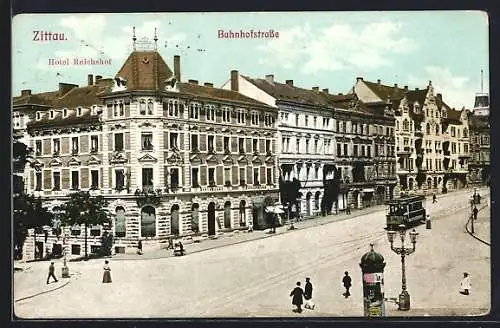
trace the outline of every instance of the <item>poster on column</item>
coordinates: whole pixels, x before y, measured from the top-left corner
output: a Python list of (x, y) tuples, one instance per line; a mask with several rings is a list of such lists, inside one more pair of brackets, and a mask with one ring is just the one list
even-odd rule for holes
[[(383, 299), (396, 299), (401, 291), (401, 257), (392, 251), (387, 237), (385, 201), (405, 195), (436, 194), (436, 202), (427, 201), (426, 210), (432, 213), (432, 230), (416, 221), (416, 251), (406, 257), (405, 285), (411, 297), (411, 308), (404, 316), (466, 316), (487, 314), (491, 306), (491, 270), (489, 190), (489, 16), (482, 11), (411, 11), (167, 12), (158, 7), (157, 12), (37, 13), (15, 10), (12, 17), (12, 97), (11, 115), (13, 162), (12, 262), (13, 310), (19, 319), (177, 318), (363, 317), (366, 303), (371, 316), (400, 316), (396, 305)], [(361, 275), (358, 261), (372, 243), (386, 261), (384, 275)], [(315, 309), (299, 308), (290, 293), (296, 287), (309, 292), (311, 282)], [(473, 232), (468, 218), (473, 192), (481, 196)], [(468, 296), (457, 293), (464, 272), (468, 272), (473, 284)], [(346, 270), (354, 278), (346, 300), (342, 282)], [(113, 282), (102, 284), (105, 264)], [(48, 275), (53, 261), (55, 279)], [(68, 252), (61, 250), (64, 235)], [(174, 257), (173, 247), (184, 249)], [(400, 247), (397, 233), (393, 247)]]

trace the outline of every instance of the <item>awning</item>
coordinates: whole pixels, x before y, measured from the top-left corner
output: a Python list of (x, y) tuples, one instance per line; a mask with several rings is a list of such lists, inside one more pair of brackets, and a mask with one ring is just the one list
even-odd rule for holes
[(365, 193), (374, 192), (376, 191), (372, 188), (368, 188), (361, 190)]
[(265, 210), (268, 213), (270, 213), (281, 214), (285, 212), (278, 206), (267, 206)]

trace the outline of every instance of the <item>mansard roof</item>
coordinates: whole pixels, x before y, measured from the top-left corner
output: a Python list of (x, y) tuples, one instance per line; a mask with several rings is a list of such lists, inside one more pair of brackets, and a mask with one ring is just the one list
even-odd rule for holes
[(172, 77), (173, 73), (161, 56), (157, 51), (133, 51), (129, 56), (114, 78), (119, 77), (126, 79), (127, 81), (127, 90), (163, 90), (166, 84), (166, 80)]
[(275, 81), (271, 82), (265, 79), (253, 78), (246, 76), (240, 75), (245, 79), (273, 97), (278, 100), (289, 101), (299, 103), (314, 105), (328, 105), (328, 100), (323, 96), (327, 93), (320, 91), (315, 91), (301, 88), (291, 85), (280, 83)]

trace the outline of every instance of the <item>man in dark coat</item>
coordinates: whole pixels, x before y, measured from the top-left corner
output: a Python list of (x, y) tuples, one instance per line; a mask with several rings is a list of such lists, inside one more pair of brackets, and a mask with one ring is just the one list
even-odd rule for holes
[(294, 305), (298, 308), (297, 309), (292, 311), (300, 313), (302, 312), (301, 305), (303, 304), (303, 300), (302, 298), (304, 294), (304, 293), (301, 287), (300, 286), (300, 282), (297, 282), (295, 287), (290, 294), (290, 297), (294, 297), (292, 299), (292, 305)]
[(436, 203), (437, 202), (437, 198), (435, 193), (433, 193), (433, 203)]
[(345, 271), (345, 276), (343, 278), (343, 284), (346, 290), (347, 291), (343, 294), (347, 299), (350, 295), (350, 294), (349, 290), (351, 286), (351, 278), (348, 273), (348, 271)]
[(58, 282), (57, 278), (56, 278), (54, 273), (55, 271), (54, 262), (50, 262), (52, 263), (49, 266), (49, 271), (46, 283), (49, 284), (49, 280), (51, 277), (56, 281), (54, 282)]
[(307, 277), (306, 280), (306, 282), (304, 290), (304, 296), (305, 302), (304, 306), (306, 309), (310, 309), (313, 310), (315, 305), (314, 304), (312, 301), (312, 297), (313, 287), (309, 277)]

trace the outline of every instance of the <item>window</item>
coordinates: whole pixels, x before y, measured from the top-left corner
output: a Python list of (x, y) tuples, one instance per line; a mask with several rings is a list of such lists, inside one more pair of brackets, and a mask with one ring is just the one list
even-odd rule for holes
[(463, 133), (463, 138), (468, 138), (468, 132), (467, 128), (464, 128)]
[(35, 190), (37, 191), (41, 191), (42, 189), (42, 172), (36, 172), (35, 186)]
[(229, 144), (230, 140), (230, 137), (224, 137), (223, 140), (223, 144), (224, 152), (226, 153), (230, 153), (230, 148)]
[(305, 150), (308, 155), (309, 153), (309, 149), (310, 141), (311, 140), (307, 139), (305, 140), (306, 144), (305, 143), (306, 150)]
[(403, 122), (403, 131), (408, 131), (409, 129), (409, 123), (407, 119), (406, 118)]
[(317, 124), (317, 117), (314, 116), (313, 119), (313, 127), (316, 128)]
[(191, 137), (191, 151), (194, 152), (198, 151), (199, 150), (198, 139), (198, 135), (196, 134), (192, 134)]
[(296, 138), (296, 153), (300, 153), (300, 139), (298, 138)]
[(468, 145), (467, 143), (464, 143), (463, 147), (464, 145), (464, 153), (467, 154), (469, 152)]
[(272, 127), (274, 123), (274, 117), (270, 114), (266, 113), (264, 118), (264, 122), (266, 127)]
[(78, 137), (73, 137), (72, 140), (72, 153), (73, 155), (78, 154), (79, 148)]
[(42, 141), (40, 140), (36, 140), (35, 143), (35, 154), (38, 156), (42, 154)]
[(308, 119), (308, 115), (305, 115), (305, 120), (304, 118), (305, 126), (308, 126), (308, 122), (309, 124)]
[(115, 141), (114, 150), (117, 151), (122, 151), (124, 150), (124, 146), (123, 133), (116, 133), (114, 137), (115, 137)]
[(317, 154), (318, 152), (318, 141), (319, 143), (318, 139), (315, 139), (314, 142), (314, 153)]
[(171, 187), (176, 188), (179, 186), (179, 169), (177, 168), (172, 168), (170, 171), (170, 183)]
[(267, 139), (266, 138), (265, 145), (265, 149), (266, 153), (271, 153), (271, 140)]
[(199, 168), (194, 167), (194, 168), (191, 169), (191, 173), (192, 187), (195, 188), (200, 186), (199, 183)]
[(245, 186), (246, 184), (245, 177), (246, 173), (245, 168), (240, 168), (239, 171), (239, 178), (240, 184), (241, 186)]
[(319, 167), (317, 166), (315, 166), (314, 178), (317, 179), (319, 179)]
[(39, 112), (37, 112), (36, 115), (36, 119), (39, 120), (40, 120), (41, 116)]
[(115, 230), (115, 237), (125, 237), (126, 235), (126, 224), (125, 209), (121, 206), (116, 208)]
[[(167, 106), (167, 112), (169, 117), (179, 117), (179, 103), (176, 101), (168, 101)], [(165, 107), (165, 102), (164, 105)]]
[[(148, 113), (148, 115), (152, 115), (153, 113), (153, 102), (151, 101), (149, 101), (147, 105)], [(120, 104), (120, 106), (123, 106), (123, 104)]]
[(97, 152), (99, 150), (98, 143), (98, 136), (96, 135), (92, 135), (91, 138), (90, 152)]
[(231, 113), (230, 108), (224, 107), (222, 110), (222, 121), (225, 123), (230, 123), (231, 121)]
[(67, 117), (67, 109), (63, 109), (63, 117)]
[(224, 228), (231, 228), (231, 204), (228, 200), (224, 205)]
[(259, 151), (258, 146), (258, 139), (254, 139), (256, 138), (252, 139), (252, 148), (254, 153), (257, 153)]
[(143, 191), (145, 191), (149, 192), (153, 191), (153, 168), (142, 168), (142, 187)]
[(208, 169), (208, 180), (209, 186), (214, 186), (216, 185), (215, 178), (215, 168), (211, 167), (209, 168)]
[(245, 124), (245, 114), (243, 110), (239, 109), (239, 111), (238, 109), (236, 113), (237, 115), (237, 123), (240, 124)]
[(348, 156), (348, 145), (346, 144), (343, 145), (344, 151), (344, 156)]
[(369, 144), (367, 147), (367, 157), (371, 157), (371, 147)]
[(362, 145), (361, 148), (361, 156), (364, 157), (365, 157), (365, 145)]
[(71, 189), (74, 190), (78, 190), (79, 188), (79, 172), (77, 171), (72, 171), (71, 174)]
[(298, 126), (299, 126), (299, 114), (296, 114), (295, 119), (295, 125)]
[(99, 183), (99, 174), (98, 170), (91, 170), (91, 189), (98, 189)]
[(224, 184), (227, 186), (231, 186), (231, 168), (229, 167), (225, 167), (224, 170)]
[(124, 185), (125, 180), (124, 171), (123, 169), (116, 169), (115, 172), (115, 189), (117, 190), (121, 190), (124, 188), (125, 184)]
[(50, 119), (53, 119), (54, 117), (54, 111), (50, 111)]
[(238, 138), (238, 149), (240, 154), (246, 153), (245, 152), (245, 147), (244, 149), (245, 139), (243, 138)]
[(148, 133), (142, 133), (141, 136), (141, 140), (142, 150), (153, 150), (153, 145), (152, 141), (153, 135), (151, 132), (146, 132)]
[(337, 144), (337, 156), (342, 156), (342, 148), (341, 144)]
[(323, 128), (328, 129), (329, 125), (329, 118), (323, 118)]
[(215, 152), (214, 141), (214, 136), (212, 135), (208, 135), (207, 137), (208, 143), (207, 141), (208, 147), (208, 151), (209, 153), (213, 153)]
[[(352, 123), (352, 133), (357, 134), (357, 129), (358, 131), (357, 127), (358, 127), (357, 123)], [(362, 129), (362, 126), (361, 127)]]
[(258, 125), (259, 121), (259, 116), (258, 112), (253, 111), (251, 114), (251, 125), (255, 125), (254, 126)]
[(325, 139), (324, 142), (324, 150), (325, 154), (331, 154), (331, 150), (330, 148), (331, 144), (331, 140), (329, 139)]
[(269, 168), (269, 166), (266, 170), (266, 182), (268, 185), (272, 185), (273, 183), (272, 168)]
[(358, 155), (358, 145), (354, 145), (353, 148), (353, 156), (357, 157)]
[(451, 127), (451, 136), (454, 137), (455, 137), (455, 127)]
[(215, 107), (213, 106), (206, 106), (206, 120), (209, 121), (214, 121), (216, 120), (215, 113)]
[(58, 155), (60, 152), (60, 139), (53, 139), (53, 151), (54, 155)]
[[(141, 237), (152, 237), (156, 236), (156, 216), (155, 209), (150, 205), (144, 207), (141, 211)], [(175, 214), (174, 211), (171, 211), (171, 220), (173, 221), (178, 220), (178, 206)], [(171, 233), (175, 233), (172, 230)]]
[[(81, 251), (81, 245), (77, 244), (72, 244), (71, 247), (71, 254), (74, 255), (80, 255)], [(71, 233), (73, 235), (80, 235), (80, 230), (78, 229), (79, 230), (74, 229), (76, 230), (72, 230)]]
[(140, 109), (140, 115), (146, 115), (146, 104), (144, 100), (140, 101), (139, 105)]
[(79, 106), (79, 108), (77, 108), (77, 116), (81, 116), (82, 114), (82, 110)]
[(53, 190), (58, 191), (61, 189), (60, 180), (60, 172), (53, 172)]
[(178, 133), (176, 133), (170, 132), (169, 138), (170, 146), (171, 149), (179, 149), (178, 146)]
[(259, 173), (259, 168), (254, 168), (253, 171), (253, 179), (254, 185), (258, 185), (260, 184)]

